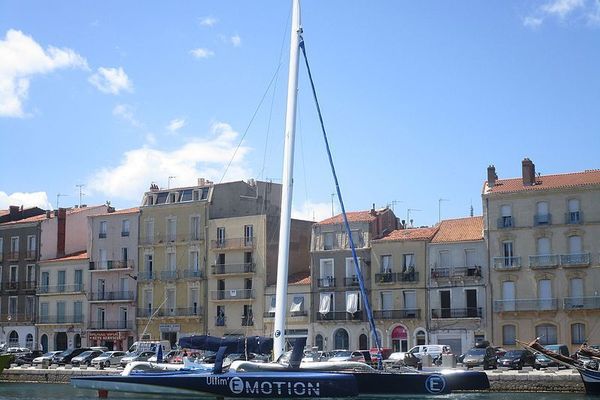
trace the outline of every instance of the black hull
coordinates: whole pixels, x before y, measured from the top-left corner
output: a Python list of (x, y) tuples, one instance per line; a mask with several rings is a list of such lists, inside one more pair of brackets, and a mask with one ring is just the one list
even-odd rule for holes
[(577, 368), (580, 374), (585, 388), (586, 394), (596, 395), (600, 395), (600, 371), (596, 371), (582, 368)]

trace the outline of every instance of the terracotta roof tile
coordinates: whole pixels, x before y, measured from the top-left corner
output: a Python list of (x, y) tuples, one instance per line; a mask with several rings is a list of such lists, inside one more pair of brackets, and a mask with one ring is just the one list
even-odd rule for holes
[(530, 191), (560, 188), (578, 187), (594, 185), (600, 185), (600, 168), (593, 170), (587, 170), (582, 172), (578, 172), (549, 175), (542, 175), (536, 178), (536, 184), (529, 186), (523, 185), (522, 178), (498, 179), (493, 187), (488, 187), (487, 180), (484, 184), (483, 190), (483, 194), (506, 193), (524, 191)]
[(43, 263), (54, 262), (60, 262), (78, 260), (83, 260), (88, 258), (88, 255), (86, 250), (74, 253), (58, 258), (45, 260), (44, 260), (39, 261)]
[(288, 284), (291, 285), (310, 285), (311, 281), (310, 274), (309, 270), (305, 272), (302, 272), (291, 275), (288, 278)]
[(431, 241), (431, 243), (454, 242), (483, 240), (483, 216), (477, 216), (475, 217), (471, 217), (455, 219), (443, 220), (439, 225), (439, 229)]
[[(23, 219), (16, 221), (6, 222), (1, 225), (29, 223), (42, 221), (48, 219), (44, 213), (39, 215)], [(97, 209), (98, 208), (105, 207), (103, 204), (98, 206), (90, 206), (79, 208), (73, 208), (67, 209), (67, 215), (71, 215), (87, 210)], [(50, 219), (55, 218), (54, 210), (51, 214)]]
[[(371, 213), (371, 209), (367, 211), (349, 212), (346, 213), (349, 222), (369, 222), (375, 220), (375, 216)], [(339, 224), (343, 223), (343, 218), (341, 213), (335, 216), (321, 221), (316, 224), (318, 225)]]
[(438, 229), (438, 225), (437, 227), (417, 228), (399, 229), (391, 232), (386, 236), (382, 238), (376, 241), (405, 241), (426, 240), (430, 240), (434, 236)]

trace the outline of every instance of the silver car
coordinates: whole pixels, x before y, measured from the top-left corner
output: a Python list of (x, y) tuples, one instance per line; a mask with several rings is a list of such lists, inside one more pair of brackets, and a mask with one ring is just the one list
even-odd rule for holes
[(123, 351), (108, 351), (97, 357), (91, 361), (93, 367), (110, 367), (111, 365), (115, 366), (119, 365), (122, 359), (127, 354)]

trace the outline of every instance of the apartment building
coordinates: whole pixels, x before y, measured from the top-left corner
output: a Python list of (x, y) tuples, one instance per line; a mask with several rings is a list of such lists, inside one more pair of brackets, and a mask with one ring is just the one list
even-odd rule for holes
[(69, 348), (76, 348), (89, 345), (86, 333), (87, 323), (89, 316), (87, 312), (86, 282), (89, 278), (89, 261), (87, 251), (83, 250), (77, 253), (53, 259), (39, 261), (39, 268), (40, 280), (37, 289), (39, 308), (36, 324), (38, 330), (39, 346), (44, 352), (58, 350), (65, 350)]
[(384, 237), (372, 241), (371, 262), (371, 304), (383, 347), (391, 348), (395, 351), (407, 351), (413, 346), (429, 343), (427, 324), (428, 311), (426, 290), (427, 274), (427, 245), (437, 231), (437, 228), (419, 228), (397, 229), (390, 232)]
[(126, 350), (131, 346), (136, 338), (136, 326), (135, 322), (137, 294), (139, 207), (115, 211), (111, 206), (107, 212), (88, 218), (89, 239), (88, 243), (89, 267), (89, 277), (87, 291), (88, 306), (87, 315), (87, 338), (90, 346), (104, 346), (112, 350)]
[[(250, 180), (215, 185), (209, 208), (208, 241), (208, 258), (210, 265), (207, 282), (208, 286), (208, 308), (207, 331), (212, 335), (220, 336), (239, 335), (272, 335), (272, 317), (261, 318), (270, 308), (265, 308), (265, 288), (276, 283), (276, 276), (280, 217), (281, 185), (268, 182)], [(309, 266), (309, 247), (312, 222), (292, 219), (290, 237), (289, 276), (299, 273), (307, 274)], [(299, 305), (299, 313), (293, 317), (299, 323), (308, 321), (300, 314), (303, 306)], [(305, 328), (294, 333), (308, 335)]]
[[(315, 224), (312, 229), (311, 248), (311, 276), (312, 308), (311, 313), (314, 337), (311, 344), (323, 350), (344, 349), (368, 349), (373, 343), (363, 305), (363, 301), (359, 288), (359, 283), (350, 246), (350, 242), (341, 214)], [(392, 210), (388, 208), (376, 210), (373, 206), (371, 210), (347, 213), (353, 242), (356, 249), (360, 269), (364, 278), (367, 292), (372, 290), (371, 248), (372, 242), (397, 228), (397, 220)]]
[(582, 342), (600, 343), (600, 297), (598, 293), (600, 286), (600, 241), (600, 170), (548, 175), (536, 174), (534, 162), (526, 158), (522, 162), (522, 177), (499, 180), (494, 166), (488, 167), (488, 178), (483, 187), (483, 215), (491, 268), (490, 273), (490, 296), (493, 300), (492, 337), (494, 342), (508, 347), (516, 345), (516, 339), (527, 340), (539, 337), (542, 343), (565, 343), (574, 351)]
[(205, 297), (206, 261), (206, 250), (207, 204), (212, 194), (213, 184), (200, 178), (197, 186), (167, 189), (160, 189), (155, 184), (151, 185), (150, 190), (144, 194), (139, 216), (139, 239), (138, 252), (139, 266), (137, 272), (137, 291), (138, 306), (136, 318), (137, 334), (140, 338), (169, 340), (172, 345), (176, 344), (180, 336), (205, 332), (205, 308), (202, 301)]
[(461, 354), (473, 347), (475, 343), (486, 338), (487, 319), (490, 315), (487, 311), (487, 295), (488, 269), (486, 248), (483, 232), (483, 217), (478, 216), (464, 218), (444, 220), (439, 224), (438, 229), (428, 246), (428, 264), (429, 328), (430, 342), (449, 345), (454, 354)]

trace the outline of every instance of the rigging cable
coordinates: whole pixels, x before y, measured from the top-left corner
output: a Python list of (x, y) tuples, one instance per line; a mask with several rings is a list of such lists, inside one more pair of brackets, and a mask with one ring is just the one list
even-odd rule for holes
[(382, 350), (380, 338), (376, 328), (371, 308), (369, 302), (362, 274), (356, 253), (355, 245), (353, 240), (349, 223), (347, 217), (332, 156), (317, 96), (306, 53), (303, 37), (301, 35), (299, 46), (302, 52), (304, 58), (313, 95), (322, 131), (328, 158), (335, 184), (337, 195), (340, 205), (344, 223), (351, 249), (354, 265), (363, 299), (364, 305), (372, 332), (375, 338), (376, 345), (378, 350), (378, 368), (382, 370)]

